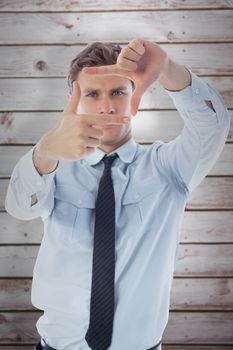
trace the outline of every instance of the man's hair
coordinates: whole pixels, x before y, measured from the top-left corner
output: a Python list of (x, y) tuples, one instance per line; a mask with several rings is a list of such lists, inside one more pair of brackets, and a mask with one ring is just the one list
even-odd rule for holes
[[(71, 61), (68, 73), (67, 80), (70, 91), (72, 94), (72, 86), (73, 82), (77, 79), (79, 73), (83, 67), (88, 66), (90, 67), (93, 66), (112, 65), (116, 63), (119, 55), (122, 49), (119, 45), (116, 45), (111, 43), (93, 42), (84, 49)], [(131, 81), (134, 90), (134, 84), (132, 80)]]

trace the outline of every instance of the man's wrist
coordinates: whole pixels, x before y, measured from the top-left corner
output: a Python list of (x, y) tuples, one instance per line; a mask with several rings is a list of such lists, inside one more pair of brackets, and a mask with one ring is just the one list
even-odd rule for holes
[(56, 170), (58, 166), (59, 162), (59, 160), (56, 160), (47, 158), (41, 150), (41, 144), (39, 143), (43, 142), (40, 140), (38, 144), (36, 146), (33, 151), (33, 162), (35, 167), (39, 173), (40, 175), (44, 175), (49, 174)]
[(175, 62), (169, 58), (167, 63), (159, 79), (159, 83), (167, 90), (172, 91), (180, 91), (187, 87), (191, 85), (191, 75), (187, 68)]

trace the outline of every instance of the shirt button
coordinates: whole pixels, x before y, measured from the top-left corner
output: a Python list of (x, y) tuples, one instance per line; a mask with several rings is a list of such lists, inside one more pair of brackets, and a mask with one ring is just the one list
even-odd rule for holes
[(82, 200), (80, 198), (78, 201), (78, 204), (81, 204), (82, 202)]
[(134, 196), (135, 199), (139, 198), (139, 194), (137, 193), (135, 193)]
[(195, 91), (196, 94), (199, 94), (199, 90), (198, 87)]
[(42, 182), (40, 181), (38, 181), (36, 182), (37, 186), (41, 187), (42, 186)]

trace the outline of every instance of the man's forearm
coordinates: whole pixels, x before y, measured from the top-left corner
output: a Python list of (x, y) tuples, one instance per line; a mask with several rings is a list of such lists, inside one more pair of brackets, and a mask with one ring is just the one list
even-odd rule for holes
[(170, 59), (169, 59), (168, 63), (164, 69), (164, 70), (158, 81), (165, 89), (173, 91), (179, 91), (190, 85), (191, 85), (191, 77), (189, 71), (183, 66), (177, 63)]

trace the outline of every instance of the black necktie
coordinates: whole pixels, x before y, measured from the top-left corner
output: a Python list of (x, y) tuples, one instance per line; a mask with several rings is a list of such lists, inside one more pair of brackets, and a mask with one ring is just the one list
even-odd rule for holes
[(92, 286), (91, 291), (90, 318), (89, 327), (85, 336), (85, 338), (89, 346), (94, 350), (106, 350), (111, 345), (114, 311), (114, 289), (115, 267), (115, 202), (114, 191), (111, 176), (111, 166), (113, 162), (118, 156), (116, 153), (114, 156), (105, 156), (103, 159), (105, 166), (104, 171), (99, 183), (98, 195), (96, 200), (95, 217), (94, 245), (93, 252)]

